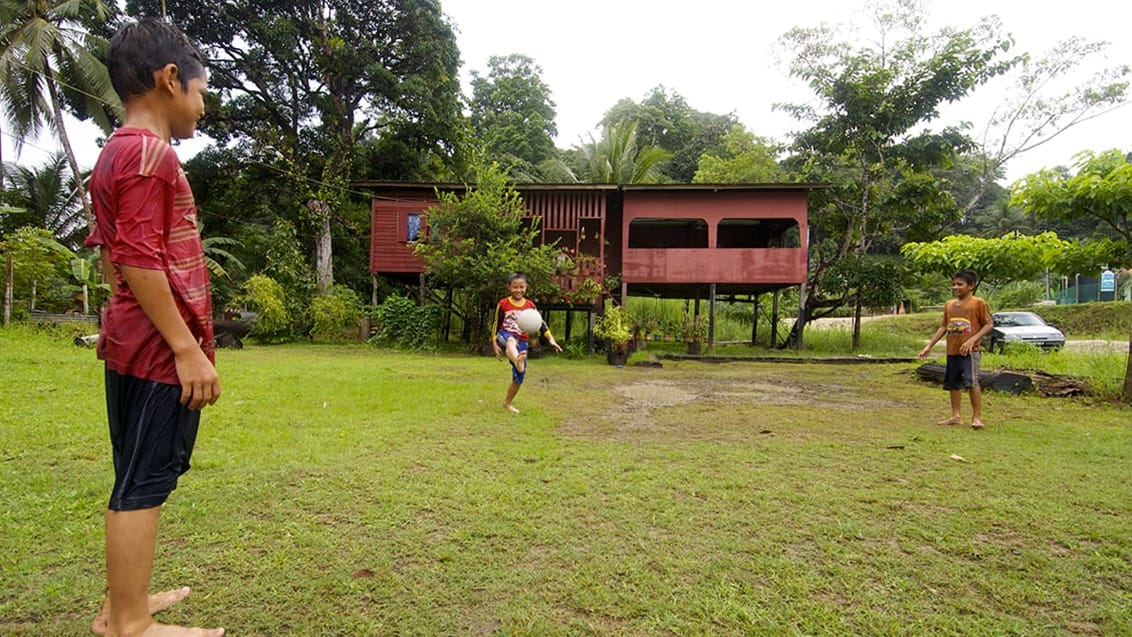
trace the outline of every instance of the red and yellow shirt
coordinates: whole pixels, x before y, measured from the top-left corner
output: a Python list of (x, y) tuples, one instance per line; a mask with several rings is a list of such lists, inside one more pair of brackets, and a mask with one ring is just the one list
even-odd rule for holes
[(517, 325), (516, 318), (519, 312), (528, 309), (537, 309), (534, 302), (524, 297), (521, 303), (515, 303), (509, 295), (497, 303), (494, 325), (495, 327), (494, 333), (505, 331), (516, 336), (519, 340), (526, 341), (530, 337)]

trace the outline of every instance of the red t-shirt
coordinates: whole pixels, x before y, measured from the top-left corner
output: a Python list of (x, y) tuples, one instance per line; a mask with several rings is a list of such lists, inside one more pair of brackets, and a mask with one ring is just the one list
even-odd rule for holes
[[(165, 272), (178, 310), (210, 361), (214, 361), (214, 337), (209, 279), (191, 189), (173, 148), (150, 130), (123, 127), (114, 133), (101, 152), (90, 179), (90, 189), (97, 224), (84, 242), (89, 247), (106, 247), (112, 263)], [(103, 313), (98, 355), (116, 373), (175, 385), (179, 384), (173, 352), (144, 312), (116, 267), (114, 293)]]

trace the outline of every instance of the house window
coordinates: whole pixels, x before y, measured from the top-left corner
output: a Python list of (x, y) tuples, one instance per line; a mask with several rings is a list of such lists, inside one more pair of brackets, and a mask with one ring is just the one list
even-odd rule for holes
[(708, 224), (702, 219), (636, 218), (629, 223), (628, 248), (662, 249), (681, 248), (708, 248)]
[(720, 220), (717, 230), (717, 247), (722, 249), (731, 248), (797, 248), (801, 246), (799, 226), (795, 219), (769, 219), (731, 218)]
[(415, 242), (419, 240), (421, 228), (421, 215), (418, 213), (409, 213), (407, 216), (407, 233), (406, 242)]

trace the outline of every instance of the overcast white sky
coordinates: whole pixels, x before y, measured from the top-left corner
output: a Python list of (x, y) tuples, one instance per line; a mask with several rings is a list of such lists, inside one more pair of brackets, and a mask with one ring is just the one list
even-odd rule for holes
[[(744, 0), (698, 0), (693, 3), (670, 3), (653, 0), (573, 0), (566, 2), (519, 0), (440, 0), (456, 29), (466, 93), (472, 69), (485, 74), (489, 56), (521, 53), (536, 60), (557, 106), (558, 146), (565, 148), (588, 140), (605, 111), (625, 96), (639, 102), (654, 86), (662, 85), (682, 95), (693, 109), (720, 114), (734, 112), (745, 127), (762, 136), (785, 140), (789, 132), (802, 127), (784, 113), (772, 111), (773, 103), (805, 100), (809, 94), (805, 86), (788, 78), (776, 42), (791, 27), (856, 22), (866, 26), (865, 0), (804, 0), (787, 4)], [(1019, 0), (926, 0), (929, 25), (972, 26), (982, 15), (997, 14), (1016, 41), (1015, 50), (1040, 54), (1059, 41), (1073, 35), (1110, 42), (1106, 65), (1132, 64), (1132, 44), (1127, 32), (1131, 6), (1111, 0), (1083, 0), (1055, 5)], [(1072, 156), (1081, 150), (1132, 149), (1132, 107), (1126, 107), (1075, 128), (1007, 165), (1007, 178), (1011, 181), (1042, 168), (1072, 163)], [(979, 124), (987, 118), (979, 105), (998, 102), (1000, 88), (988, 85), (979, 96), (943, 114), (948, 123), (964, 120)], [(97, 154), (89, 128), (74, 132), (81, 164), (91, 166)], [(183, 160), (196, 152), (206, 140), (191, 140), (177, 149)], [(42, 152), (26, 145), (21, 161), (35, 162)], [(4, 134), (4, 160), (14, 160), (11, 139)], [(53, 141), (36, 140), (35, 146), (53, 148)]]

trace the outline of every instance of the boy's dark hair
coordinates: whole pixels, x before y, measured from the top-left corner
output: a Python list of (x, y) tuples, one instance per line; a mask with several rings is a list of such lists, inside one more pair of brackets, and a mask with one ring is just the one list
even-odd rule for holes
[(515, 272), (510, 274), (507, 278), (507, 282), (508, 286), (516, 280), (521, 279), (529, 284), (529, 280), (528, 276), (524, 273), (520, 272)]
[(977, 285), (978, 278), (976, 273), (972, 270), (967, 269), (957, 272), (951, 279), (960, 279), (964, 281), (969, 285), (973, 287)]
[(153, 73), (169, 64), (177, 64), (182, 89), (187, 90), (189, 80), (205, 76), (205, 63), (198, 50), (178, 28), (159, 18), (147, 18), (121, 27), (110, 40), (107, 57), (107, 67), (113, 88), (123, 101), (133, 96), (143, 95), (154, 87)]

